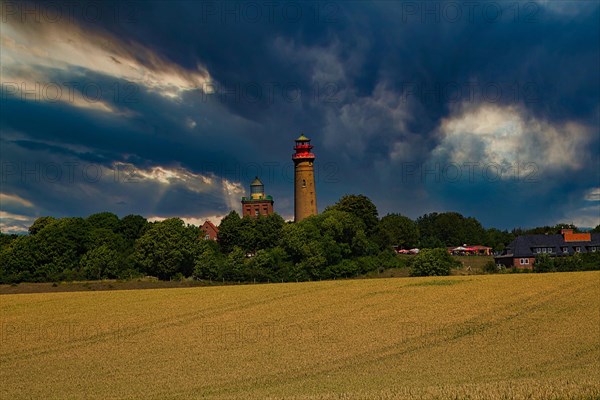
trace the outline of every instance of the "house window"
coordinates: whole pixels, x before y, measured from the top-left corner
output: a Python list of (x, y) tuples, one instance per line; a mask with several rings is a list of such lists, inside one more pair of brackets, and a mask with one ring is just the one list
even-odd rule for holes
[(563, 254), (564, 253), (568, 253), (568, 247), (562, 247)]
[(205, 239), (208, 240), (210, 239), (210, 237), (207, 233), (207, 235), (205, 235)]
[(597, 252), (599, 249), (599, 247), (597, 246), (593, 246), (590, 248), (591, 252)]
[(553, 253), (553, 248), (548, 248), (548, 253)]
[(576, 252), (580, 253), (581, 251), (581, 247), (580, 246), (576, 246), (575, 249)]
[(258, 216), (259, 214), (259, 209), (256, 209), (255, 212), (255, 216)]
[(541, 253), (541, 248), (535, 248), (535, 253), (537, 254)]
[(523, 265), (528, 265), (529, 263), (529, 259), (527, 258), (521, 258), (520, 260), (520, 264)]
[(542, 248), (542, 253), (546, 253), (547, 251), (547, 249), (546, 248)]

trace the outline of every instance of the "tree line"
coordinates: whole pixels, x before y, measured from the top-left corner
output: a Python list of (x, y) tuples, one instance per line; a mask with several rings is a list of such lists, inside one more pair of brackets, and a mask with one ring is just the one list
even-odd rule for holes
[[(399, 214), (389, 214), (379, 219), (377, 207), (364, 195), (346, 195), (322, 213), (297, 223), (287, 223), (277, 214), (257, 218), (241, 217), (233, 210), (220, 223), (218, 241), (200, 240), (204, 235), (198, 227), (185, 224), (181, 219), (173, 218), (151, 223), (140, 215), (129, 215), (121, 219), (108, 211), (83, 218), (39, 217), (29, 229), (29, 235), (14, 235), (0, 234), (0, 282), (7, 283), (26, 281), (41, 282), (69, 280), (124, 279), (148, 275), (164, 279), (190, 277), (205, 280), (240, 281), (299, 281), (350, 277), (377, 270), (405, 266), (407, 259), (396, 257), (391, 246), (435, 248), (464, 244), (483, 244), (500, 250), (515, 238), (515, 233), (491, 228), (486, 230), (476, 219), (453, 212), (426, 214), (414, 220)], [(424, 274), (433, 252), (425, 252), (415, 262), (423, 269), (415, 269), (415, 274)], [(448, 269), (452, 264), (451, 257), (442, 262)]]

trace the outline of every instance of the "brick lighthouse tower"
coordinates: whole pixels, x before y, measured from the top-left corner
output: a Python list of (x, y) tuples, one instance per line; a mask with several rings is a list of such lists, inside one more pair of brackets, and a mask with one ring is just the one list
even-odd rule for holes
[(294, 148), (296, 152), (292, 156), (295, 166), (295, 176), (294, 183), (295, 191), (294, 202), (295, 221), (297, 222), (317, 213), (316, 194), (314, 175), (314, 169), (313, 164), (315, 159), (315, 155), (311, 151), (313, 147), (310, 143), (310, 139), (302, 135), (295, 140), (296, 144)]

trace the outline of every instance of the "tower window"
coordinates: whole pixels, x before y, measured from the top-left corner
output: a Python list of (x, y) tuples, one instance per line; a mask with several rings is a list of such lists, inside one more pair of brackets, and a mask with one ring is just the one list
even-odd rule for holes
[(306, 180), (303, 180), (302, 183), (302, 187), (305, 188), (306, 186)]

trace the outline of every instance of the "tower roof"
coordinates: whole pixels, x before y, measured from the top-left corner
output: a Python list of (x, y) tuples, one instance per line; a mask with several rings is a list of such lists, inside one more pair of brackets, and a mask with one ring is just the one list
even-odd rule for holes
[(261, 180), (257, 177), (255, 177), (255, 179), (251, 184), (251, 186), (264, 186)]
[(311, 140), (304, 135), (305, 134), (301, 134), (301, 136), (300, 137), (296, 139), (296, 141), (305, 142), (309, 141)]

